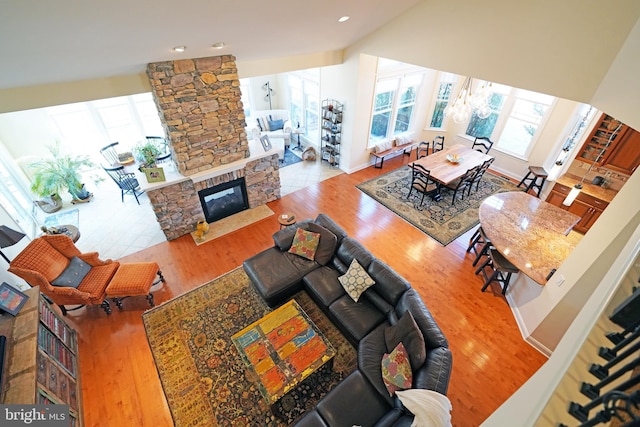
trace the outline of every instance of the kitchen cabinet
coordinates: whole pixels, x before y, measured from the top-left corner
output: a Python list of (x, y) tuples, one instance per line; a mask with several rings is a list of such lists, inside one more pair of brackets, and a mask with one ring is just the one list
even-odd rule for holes
[(600, 216), (604, 210), (608, 206), (608, 202), (599, 199), (583, 192), (582, 191), (570, 206), (564, 206), (562, 203), (571, 190), (569, 187), (556, 183), (547, 197), (546, 201), (552, 204), (577, 215), (582, 219), (574, 226), (573, 230), (582, 234), (586, 233)]
[(599, 120), (592, 130), (575, 159), (610, 169), (614, 171), (629, 175), (632, 174), (640, 163), (640, 134), (623, 123), (606, 114), (602, 114)]

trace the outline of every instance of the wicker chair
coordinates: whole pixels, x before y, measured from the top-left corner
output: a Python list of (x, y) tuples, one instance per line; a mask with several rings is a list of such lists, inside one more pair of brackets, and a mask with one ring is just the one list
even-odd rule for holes
[[(120, 262), (109, 260), (101, 261), (97, 252), (81, 253), (67, 235), (43, 235), (30, 242), (27, 246), (11, 263), (8, 271), (24, 279), (33, 287), (39, 286), (40, 292), (60, 307), (63, 315), (70, 311), (78, 309), (85, 305), (100, 305), (108, 315), (112, 313), (106, 294), (106, 289), (119, 267)], [(91, 268), (81, 281), (77, 288), (66, 286), (55, 286), (51, 284), (62, 274), (70, 263), (74, 256), (88, 264)], [(69, 310), (65, 305), (80, 305)]]

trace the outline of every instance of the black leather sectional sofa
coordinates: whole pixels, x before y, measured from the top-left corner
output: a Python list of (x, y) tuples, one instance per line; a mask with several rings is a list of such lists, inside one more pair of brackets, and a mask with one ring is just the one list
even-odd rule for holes
[[(414, 416), (404, 408), (397, 397), (390, 397), (382, 378), (381, 363), (383, 355), (391, 351), (388, 345), (390, 335), (403, 342), (409, 353), (413, 378), (412, 387), (433, 390), (446, 395), (452, 366), (452, 357), (445, 337), (418, 294), (408, 282), (351, 237), (327, 215), (321, 214), (314, 220), (308, 219), (274, 233), (274, 246), (246, 260), (243, 267), (264, 300), (273, 308), (281, 304), (303, 288), (358, 350), (358, 368), (321, 399), (314, 409), (297, 422), (296, 426), (377, 426), (410, 426)], [(337, 277), (346, 273), (354, 257), (375, 282), (356, 302), (345, 292)], [(298, 227), (320, 233), (320, 243), (313, 261), (288, 252)]]

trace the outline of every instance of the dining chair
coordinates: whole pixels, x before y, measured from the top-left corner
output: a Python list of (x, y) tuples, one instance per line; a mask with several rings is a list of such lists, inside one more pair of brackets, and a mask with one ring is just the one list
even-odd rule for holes
[(434, 139), (432, 143), (432, 153), (443, 150), (444, 148), (444, 143), (445, 137), (441, 135), (437, 135)]
[(119, 142), (114, 142), (100, 149), (100, 154), (104, 157), (107, 162), (109, 166), (114, 166), (119, 164), (119, 160), (116, 146), (117, 147), (119, 144)]
[(416, 159), (419, 159), (428, 155), (429, 153), (429, 142), (428, 142), (423, 141), (418, 144), (418, 146), (416, 150)]
[(496, 158), (490, 158), (481, 165), (477, 170), (475, 174), (472, 178), (467, 190), (467, 195), (470, 195), (474, 183), (476, 187), (474, 191), (478, 191), (480, 182), (482, 178), (485, 173), (489, 168), (495, 159)]
[(455, 203), (457, 194), (460, 193), (461, 195), (461, 199), (464, 199), (464, 195), (465, 191), (471, 184), (471, 180), (478, 170), (480, 166), (476, 166), (467, 170), (463, 176), (449, 183), (444, 185), (444, 188), (453, 191), (452, 204), (453, 206)]
[(419, 164), (411, 163), (412, 172), (412, 176), (410, 189), (407, 197), (410, 201), (411, 194), (414, 189), (423, 194), (419, 206), (423, 204), (425, 196), (437, 193), (439, 189), (438, 185), (430, 179), (430, 171)]
[(491, 149), (491, 148), (494, 143), (487, 137), (476, 137), (473, 142), (472, 149), (483, 152), (483, 153), (488, 154)]
[(107, 167), (103, 165), (101, 166), (105, 171), (119, 187), (121, 191), (122, 202), (124, 202), (124, 194), (129, 193), (133, 194), (138, 204), (140, 204), (138, 196), (145, 192), (140, 189), (139, 183), (134, 174), (125, 172), (124, 166)]

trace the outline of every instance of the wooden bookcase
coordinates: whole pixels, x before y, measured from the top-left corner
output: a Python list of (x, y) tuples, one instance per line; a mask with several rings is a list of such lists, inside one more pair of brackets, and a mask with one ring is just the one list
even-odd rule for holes
[(81, 390), (79, 372), (77, 342), (77, 333), (55, 312), (36, 287), (25, 291), (29, 298), (16, 317), (5, 314), (0, 319), (0, 332), (7, 337), (7, 346), (0, 401), (5, 404), (68, 404), (70, 410), (71, 426), (83, 426)]
[(321, 152), (322, 160), (327, 162), (332, 166), (339, 166), (342, 126), (343, 105), (335, 99), (326, 99), (322, 101), (321, 113), (322, 111), (321, 126), (322, 131), (321, 138)]

